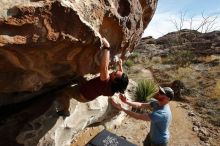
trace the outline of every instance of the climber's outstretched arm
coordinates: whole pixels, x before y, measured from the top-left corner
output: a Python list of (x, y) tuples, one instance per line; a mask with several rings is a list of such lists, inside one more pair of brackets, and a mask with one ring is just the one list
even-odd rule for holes
[(123, 72), (122, 61), (121, 57), (117, 63), (118, 65), (118, 70), (122, 72)]
[(109, 78), (109, 74), (108, 69), (110, 57), (110, 45), (108, 41), (104, 38), (103, 37), (102, 41), (104, 45), (102, 52), (101, 62), (100, 67), (100, 79), (103, 81), (108, 79)]
[(137, 119), (145, 121), (150, 121), (151, 120), (148, 114), (140, 114), (126, 109), (121, 106), (122, 105), (113, 101), (115, 100), (111, 99), (111, 104), (116, 108), (121, 111), (123, 111), (130, 116)]

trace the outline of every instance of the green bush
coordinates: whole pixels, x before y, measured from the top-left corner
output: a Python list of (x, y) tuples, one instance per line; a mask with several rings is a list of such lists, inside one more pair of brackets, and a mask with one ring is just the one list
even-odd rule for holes
[(139, 82), (137, 88), (136, 86), (135, 96), (137, 100), (137, 101), (144, 102), (142, 101), (147, 101), (155, 95), (155, 94), (158, 90), (158, 85), (152, 80), (142, 80), (140, 81)]
[(129, 59), (125, 61), (124, 64), (125, 66), (129, 68), (134, 65), (134, 62), (131, 60)]
[(136, 52), (135, 52), (131, 54), (132, 55), (128, 57), (133, 60), (141, 56), (140, 55), (140, 54)]

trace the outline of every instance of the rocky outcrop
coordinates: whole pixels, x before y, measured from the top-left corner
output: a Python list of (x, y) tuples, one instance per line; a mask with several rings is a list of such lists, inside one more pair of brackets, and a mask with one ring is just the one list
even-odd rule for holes
[(50, 89), (65, 84), (79, 75), (83, 75), (89, 73), (97, 73), (99, 70), (99, 60), (102, 46), (101, 37), (106, 37), (111, 46), (111, 59), (118, 53), (124, 58), (127, 51), (132, 51), (139, 40), (144, 30), (150, 21), (156, 9), (157, 0), (105, 0), (82, 1), (74, 0), (4, 0), (0, 2), (0, 72), (0, 106), (8, 104), (15, 103), (31, 98), (36, 95), (46, 92)]
[(137, 52), (144, 53), (149, 58), (151, 58), (155, 56), (160, 56), (165, 57), (171, 54), (175, 54), (174, 52), (178, 51), (185, 50), (192, 52), (199, 56), (212, 55), (216, 54), (220, 54), (220, 42), (219, 44), (220, 38), (220, 31), (215, 31), (207, 33), (201, 33), (197, 31), (193, 30), (190, 30), (184, 29), (179, 31), (173, 32), (171, 32), (157, 39), (155, 39), (150, 36), (143, 38), (135, 48)]
[(215, 31), (207, 33), (201, 33), (197, 31), (184, 29), (180, 31), (168, 33), (168, 34), (163, 36), (155, 41), (157, 45), (161, 45), (161, 49), (165, 49), (176, 50), (174, 49), (188, 50), (192, 51), (199, 55), (205, 55), (220, 54), (220, 47), (219, 43), (220, 37), (220, 33), (219, 31)]

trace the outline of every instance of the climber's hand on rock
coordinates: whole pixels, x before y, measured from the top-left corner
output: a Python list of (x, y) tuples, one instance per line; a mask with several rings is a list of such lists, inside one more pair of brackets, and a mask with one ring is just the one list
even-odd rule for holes
[(110, 45), (106, 38), (102, 38), (102, 40), (104, 47), (109, 48), (110, 50)]
[(126, 97), (124, 95), (120, 94), (119, 97), (120, 98), (122, 102), (126, 103), (127, 101)]

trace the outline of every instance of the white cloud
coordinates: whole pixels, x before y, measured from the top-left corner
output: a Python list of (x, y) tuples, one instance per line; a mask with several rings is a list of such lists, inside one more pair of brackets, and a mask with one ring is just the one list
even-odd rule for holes
[(155, 14), (152, 19), (150, 23), (146, 29), (145, 30), (142, 36), (144, 37), (149, 36), (154, 36), (152, 37), (157, 38), (166, 34), (169, 32), (175, 31), (175, 29), (173, 25), (170, 21), (169, 18), (170, 20), (171, 13), (167, 12), (166, 13), (160, 14)]

